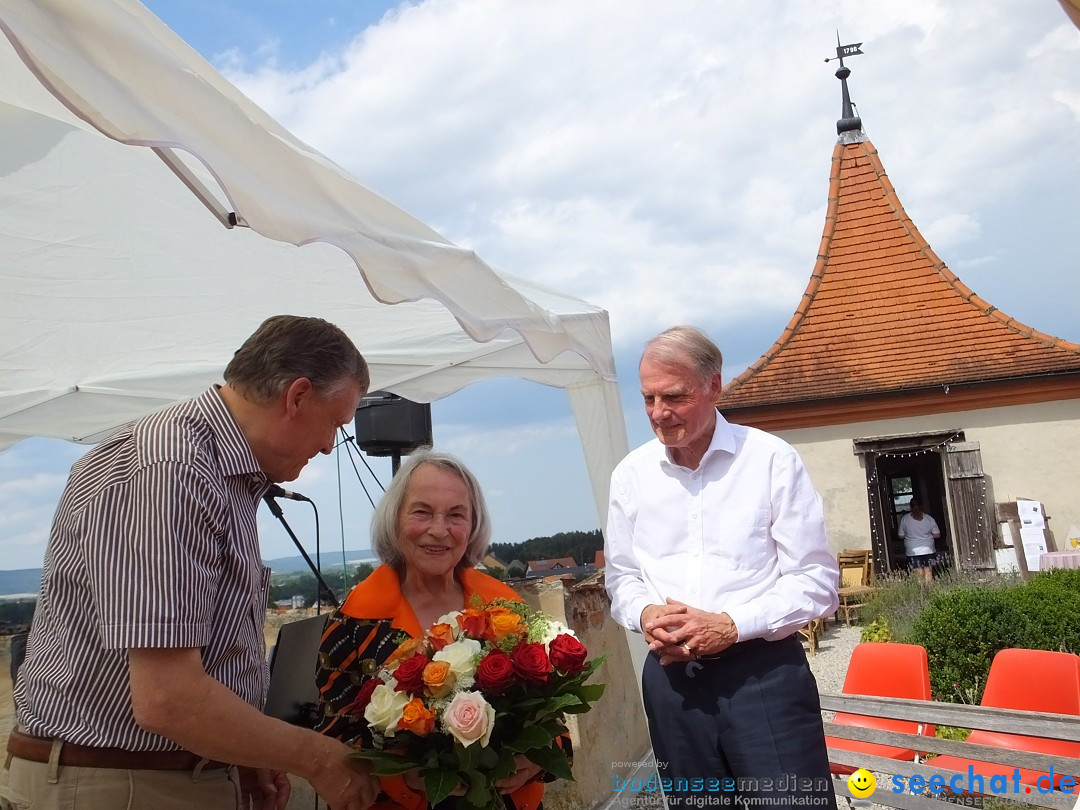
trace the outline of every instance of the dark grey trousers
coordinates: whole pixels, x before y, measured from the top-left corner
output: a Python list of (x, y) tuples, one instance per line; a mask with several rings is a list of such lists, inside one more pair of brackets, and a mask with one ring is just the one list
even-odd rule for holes
[(775, 642), (758, 639), (736, 644), (715, 658), (661, 667), (657, 655), (648, 655), (642, 674), (644, 702), (661, 783), (670, 808), (728, 806), (774, 808), (836, 808), (821, 718), (817, 686), (797, 636)]

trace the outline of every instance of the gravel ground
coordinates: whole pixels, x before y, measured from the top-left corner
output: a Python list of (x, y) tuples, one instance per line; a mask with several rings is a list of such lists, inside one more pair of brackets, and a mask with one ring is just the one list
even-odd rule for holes
[(841, 623), (830, 622), (818, 644), (816, 655), (808, 658), (811, 669), (817, 681), (819, 693), (837, 693), (841, 692), (851, 656), (855, 647), (860, 641), (861, 627), (857, 625), (848, 627)]

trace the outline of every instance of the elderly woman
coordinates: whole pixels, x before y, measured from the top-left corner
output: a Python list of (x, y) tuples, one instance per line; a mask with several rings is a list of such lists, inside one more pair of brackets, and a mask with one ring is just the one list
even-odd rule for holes
[[(413, 453), (395, 476), (372, 519), (372, 544), (383, 564), (351, 591), (341, 609), (331, 617), (320, 650), (317, 679), (323, 706), (319, 731), (350, 743), (371, 744), (364, 720), (341, 712), (356, 700), (365, 681), (372, 677), (398, 645), (402, 632), (416, 638), (448, 613), (463, 610), (475, 594), (486, 602), (499, 597), (521, 601), (513, 589), (473, 568), (486, 553), (490, 539), (490, 521), (485, 501), (476, 478), (455, 457), (425, 449)], [(541, 769), (522, 757), (517, 773), (498, 783), (510, 806), (519, 810), (535, 810), (543, 796), (543, 784), (537, 781)], [(403, 808), (414, 810), (429, 807), (417, 778), (411, 774), (404, 777), (381, 777), (383, 792), (373, 807), (379, 810)]]

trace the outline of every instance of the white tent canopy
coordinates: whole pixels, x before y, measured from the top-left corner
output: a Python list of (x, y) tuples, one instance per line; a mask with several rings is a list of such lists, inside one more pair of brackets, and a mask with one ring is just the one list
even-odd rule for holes
[[(628, 446), (616, 387), (607, 313), (598, 307), (497, 271), (369, 190), (269, 118), (140, 4), (131, 0), (0, 0), (0, 117), (0, 450), (33, 435), (91, 442), (147, 412), (196, 395), (219, 378), (232, 352), (265, 317), (282, 312), (323, 317), (345, 328), (372, 366), (373, 386), (419, 401), (434, 401), (486, 377), (519, 377), (568, 390), (599, 512), (604, 517), (608, 475)], [(230, 215), (244, 227), (225, 228)]]

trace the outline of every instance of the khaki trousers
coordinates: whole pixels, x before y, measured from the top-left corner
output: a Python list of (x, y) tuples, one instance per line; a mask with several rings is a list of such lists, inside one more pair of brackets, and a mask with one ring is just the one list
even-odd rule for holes
[(53, 762), (41, 763), (8, 756), (0, 782), (0, 810), (196, 810), (237, 810), (241, 806), (238, 779), (235, 767), (204, 770), (198, 767), (193, 771), (132, 770), (60, 766), (56, 761), (60, 751), (58, 746), (54, 751)]

